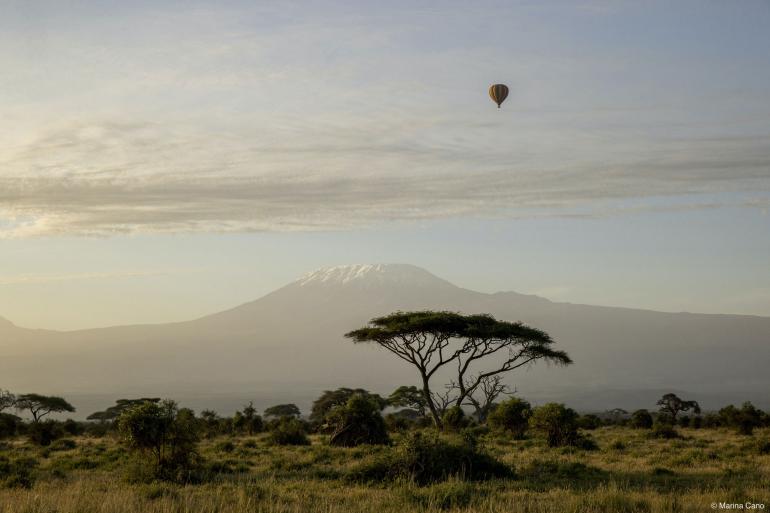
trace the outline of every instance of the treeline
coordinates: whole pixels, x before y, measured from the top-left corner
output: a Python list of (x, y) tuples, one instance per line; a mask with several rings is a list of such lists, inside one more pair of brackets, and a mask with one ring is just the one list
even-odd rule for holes
[[(402, 432), (434, 426), (421, 390), (414, 386), (400, 386), (387, 397), (361, 389), (342, 388), (323, 392), (312, 404), (311, 410), (304, 415), (296, 404), (278, 404), (267, 408), (260, 414), (250, 402), (231, 416), (222, 416), (210, 408), (196, 414), (187, 408), (201, 437), (254, 435), (262, 432), (295, 433), (291, 440), (302, 440), (302, 435), (316, 433), (329, 435), (332, 444), (346, 445), (348, 439), (355, 439), (347, 418), (339, 413), (354, 397), (357, 414), (377, 418), (385, 433)], [(729, 405), (717, 411), (702, 413), (697, 402), (684, 400), (673, 394), (666, 394), (657, 403), (657, 410), (642, 409), (631, 412), (618, 408), (599, 413), (579, 414), (566, 406), (554, 403), (535, 408), (523, 399), (513, 398), (489, 404), (481, 415), (478, 408), (445, 405), (440, 411), (444, 431), (486, 426), (519, 437), (524, 436), (532, 424), (543, 424), (536, 413), (546, 411), (557, 412), (561, 422), (588, 431), (605, 426), (625, 426), (638, 429), (669, 428), (730, 428), (741, 434), (751, 435), (755, 428), (770, 427), (770, 413), (758, 409), (749, 401), (739, 406)], [(27, 436), (32, 442), (44, 446), (61, 437), (84, 435), (99, 437), (118, 432), (118, 420), (124, 413), (146, 404), (162, 404), (161, 398), (118, 399), (113, 406), (89, 415), (86, 421), (55, 421), (44, 418), (49, 414), (75, 412), (75, 408), (62, 397), (33, 394), (16, 395), (0, 389), (0, 438)], [(12, 409), (21, 414), (28, 413), (32, 420), (27, 421), (7, 411)]]
[[(51, 420), (44, 417), (52, 413), (75, 412), (74, 407), (61, 397), (32, 394), (14, 395), (2, 390), (2, 409), (29, 413), (31, 420), (26, 421), (5, 411), (0, 411), (0, 437), (26, 436), (29, 441), (48, 450), (67, 450), (76, 446), (73, 436), (116, 437), (133, 458), (130, 468), (131, 479), (142, 482), (161, 480), (189, 483), (201, 482), (228, 470), (216, 462), (207, 462), (200, 455), (197, 444), (204, 438), (215, 439), (216, 451), (233, 452), (240, 437), (244, 447), (256, 447), (257, 439), (249, 437), (262, 433), (261, 440), (270, 445), (309, 445), (311, 433), (321, 435), (320, 443), (341, 447), (353, 447), (361, 445), (391, 445), (397, 439), (397, 446), (370, 468), (356, 470), (359, 479), (374, 480), (399, 477), (427, 482), (443, 474), (446, 467), (457, 473), (475, 472), (491, 476), (507, 475), (506, 467), (481, 447), (480, 440), (484, 435), (513, 439), (540, 438), (550, 447), (570, 447), (590, 451), (598, 448), (589, 432), (603, 426), (622, 426), (647, 430), (652, 438), (675, 438), (681, 436), (676, 427), (701, 428), (727, 427), (749, 436), (756, 427), (770, 426), (770, 415), (745, 402), (741, 407), (730, 405), (716, 412), (703, 415), (697, 402), (681, 399), (674, 394), (666, 394), (657, 403), (657, 411), (612, 409), (601, 414), (580, 414), (563, 404), (551, 403), (534, 407), (526, 400), (510, 396), (492, 404), (480, 416), (478, 409), (448, 405), (440, 411), (441, 423), (437, 426), (425, 403), (424, 394), (415, 386), (401, 386), (386, 397), (361, 389), (343, 388), (322, 392), (305, 416), (295, 404), (278, 404), (265, 409), (260, 415), (251, 402), (231, 416), (222, 416), (211, 410), (204, 410), (199, 414), (172, 401), (151, 397), (119, 400), (106, 410), (92, 413), (85, 422)], [(31, 485), (33, 473), (23, 469), (13, 474), (15, 482)], [(0, 463), (9, 469), (20, 463), (6, 458)], [(437, 437), (439, 432), (460, 434), (453, 439)]]

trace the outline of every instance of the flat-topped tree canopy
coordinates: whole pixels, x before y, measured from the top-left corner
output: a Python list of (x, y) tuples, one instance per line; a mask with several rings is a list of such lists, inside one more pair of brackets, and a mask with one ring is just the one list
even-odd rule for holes
[(51, 413), (70, 412), (74, 412), (75, 408), (63, 398), (58, 396), (46, 396), (33, 393), (19, 395), (16, 399), (15, 404), (16, 410), (25, 410), (29, 411), (33, 418), (33, 422), (38, 422), (42, 417)]
[[(457, 379), (448, 385), (457, 392), (453, 400), (458, 407), (490, 377), (511, 371), (539, 360), (565, 365), (573, 362), (565, 352), (553, 349), (554, 341), (546, 332), (527, 326), (520, 322), (501, 321), (488, 314), (465, 315), (460, 313), (444, 311), (424, 311), (400, 312), (372, 319), (369, 325), (345, 334), (356, 343), (371, 342), (376, 343), (417, 368), (423, 383), (423, 393), (436, 425), (441, 426), (440, 413), (436, 405), (436, 398), (430, 389), (429, 380), (439, 370), (451, 362), (457, 365)], [(494, 367), (486, 369), (475, 369), (483, 358), (485, 364), (494, 360)]]

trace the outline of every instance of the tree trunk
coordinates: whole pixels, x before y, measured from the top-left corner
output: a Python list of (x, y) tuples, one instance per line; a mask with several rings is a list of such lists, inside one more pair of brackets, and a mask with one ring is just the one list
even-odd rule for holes
[(423, 390), (423, 394), (429, 409), (434, 422), (435, 427), (440, 430), (443, 428), (443, 423), (434, 403), (429, 386), (428, 378), (422, 372)]

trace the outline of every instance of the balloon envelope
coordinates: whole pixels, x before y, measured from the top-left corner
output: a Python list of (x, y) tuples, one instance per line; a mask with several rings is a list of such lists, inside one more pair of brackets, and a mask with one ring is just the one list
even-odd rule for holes
[(509, 90), (507, 86), (503, 84), (495, 84), (489, 87), (489, 95), (494, 102), (497, 103), (499, 109), (503, 101), (507, 98)]

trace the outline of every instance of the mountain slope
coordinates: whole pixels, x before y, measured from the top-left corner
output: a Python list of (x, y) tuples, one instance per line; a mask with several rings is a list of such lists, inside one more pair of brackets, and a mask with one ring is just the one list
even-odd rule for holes
[(28, 330), (0, 322), (0, 372), (3, 388), (77, 393), (99, 391), (130, 394), (144, 392), (167, 395), (229, 393), (260, 389), (280, 403), (281, 397), (313, 398), (324, 388), (349, 385), (385, 391), (396, 385), (415, 382), (410, 366), (375, 347), (351, 344), (342, 334), (364, 324), (370, 318), (397, 310), (442, 309), (472, 313), (486, 312), (506, 320), (519, 320), (548, 331), (576, 362), (566, 369), (539, 365), (510, 377), (521, 394), (534, 399), (559, 399), (583, 408), (652, 406), (649, 402), (662, 390), (680, 390), (714, 407), (724, 402), (750, 400), (767, 405), (770, 379), (765, 369), (770, 361), (770, 317), (668, 313), (552, 302), (542, 298), (509, 292), (486, 294), (457, 287), (417, 267), (404, 265), (337, 266), (316, 271), (255, 301), (193, 321), (172, 324), (129, 326), (67, 332)]

